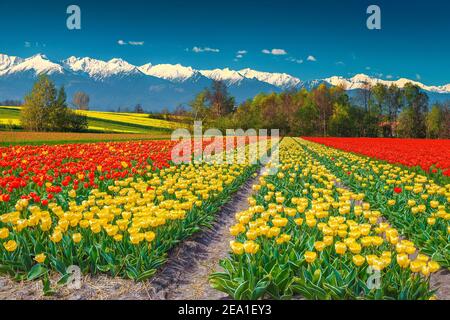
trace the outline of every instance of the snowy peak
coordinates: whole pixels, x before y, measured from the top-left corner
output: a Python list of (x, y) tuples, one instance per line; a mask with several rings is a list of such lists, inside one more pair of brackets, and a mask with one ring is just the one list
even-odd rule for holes
[(154, 65), (154, 66), (150, 63), (143, 65), (138, 68), (144, 74), (160, 78), (171, 81), (178, 82), (183, 82), (195, 76), (198, 72), (192, 68), (183, 66), (180, 64), (173, 65), (171, 64), (164, 64)]
[(91, 77), (97, 80), (99, 80), (118, 75), (139, 74), (140, 72), (136, 67), (121, 59), (115, 58), (108, 61), (99, 60), (95, 59), (89, 57), (79, 58), (73, 56), (63, 61), (64, 66), (68, 69), (75, 72), (80, 72), (87, 73)]
[(51, 62), (46, 56), (41, 54), (38, 54), (24, 60), (20, 59), (21, 58), (14, 59), (15, 63), (14, 63), (8, 68), (4, 70), (4, 74), (12, 74), (20, 72), (25, 72), (30, 71), (35, 73), (35, 75), (43, 74), (47, 74), (51, 75), (56, 73), (63, 74), (64, 71), (61, 65)]
[(366, 87), (370, 86), (374, 86), (377, 84), (381, 84), (389, 86), (394, 84), (400, 88), (404, 88), (407, 83), (410, 83), (417, 86), (422, 89), (427, 91), (439, 93), (450, 93), (450, 84), (441, 86), (428, 86), (416, 81), (405, 78), (401, 78), (394, 81), (378, 79), (364, 74), (358, 74), (351, 78), (347, 78), (336, 76), (334, 76), (323, 80), (334, 86), (341, 86), (348, 90), (368, 88)]
[(23, 62), (23, 59), (16, 56), (9, 56), (4, 54), (0, 54), (0, 74), (4, 71), (10, 68), (11, 67)]
[(248, 69), (243, 69), (238, 72), (246, 78), (252, 79), (256, 79), (260, 81), (268, 83), (277, 87), (284, 89), (289, 89), (297, 86), (303, 82), (301, 80), (285, 73), (276, 73), (262, 72), (254, 70), (247, 68)]
[(237, 71), (231, 70), (228, 67), (224, 69), (202, 70), (199, 71), (202, 75), (210, 79), (218, 81), (223, 81), (230, 85), (231, 84), (237, 84), (241, 82), (244, 78), (244, 76)]

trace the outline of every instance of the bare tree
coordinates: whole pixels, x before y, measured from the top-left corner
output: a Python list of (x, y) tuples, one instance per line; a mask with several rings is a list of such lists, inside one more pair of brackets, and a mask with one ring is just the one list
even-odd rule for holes
[(90, 99), (88, 95), (86, 93), (79, 91), (74, 94), (73, 100), (73, 104), (80, 110), (89, 110), (89, 105)]

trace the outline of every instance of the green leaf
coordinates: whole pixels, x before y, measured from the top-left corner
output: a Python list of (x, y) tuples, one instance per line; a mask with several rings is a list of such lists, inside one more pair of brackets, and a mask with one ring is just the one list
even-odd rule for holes
[(32, 267), (27, 276), (27, 280), (31, 281), (39, 278), (44, 275), (48, 272), (48, 270), (40, 264), (37, 264)]

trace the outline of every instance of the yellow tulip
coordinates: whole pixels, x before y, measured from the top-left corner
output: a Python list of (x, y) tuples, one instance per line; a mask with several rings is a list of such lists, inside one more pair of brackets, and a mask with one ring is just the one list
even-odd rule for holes
[(354, 254), (359, 254), (361, 252), (362, 248), (360, 244), (356, 242), (352, 242), (354, 243), (351, 243), (348, 247), (351, 253), (352, 252)]
[(249, 241), (244, 242), (244, 251), (249, 254), (256, 254), (259, 250), (259, 244), (255, 243), (255, 242), (251, 240)]
[(17, 241), (11, 240), (9, 240), (9, 241), (3, 244), (3, 245), (8, 252), (12, 252), (16, 250), (18, 246), (16, 242)]
[(359, 255), (354, 255), (356, 256), (353, 256), (352, 260), (355, 265), (359, 267), (360, 266), (365, 263), (365, 258), (363, 256)]
[(347, 250), (347, 245), (346, 247), (345, 243), (341, 242), (337, 242), (335, 245), (335, 250), (337, 254), (341, 255), (345, 254), (345, 253)]
[(242, 243), (235, 241), (231, 241), (230, 244), (230, 246), (234, 254), (241, 255), (244, 253), (244, 247)]
[(41, 254), (36, 255), (34, 259), (37, 263), (43, 263), (46, 259), (46, 255), (43, 253), (39, 253)]
[(317, 256), (317, 253), (316, 252), (308, 251), (306, 253), (305, 251), (304, 257), (307, 263), (312, 263), (316, 260)]
[(1, 228), (0, 231), (0, 239), (7, 239), (5, 238), (9, 237), (9, 232), (8, 228)]
[(440, 266), (437, 262), (433, 261), (429, 261), (431, 262), (428, 262), (429, 271), (432, 273), (433, 273), (437, 272), (440, 268)]
[(74, 243), (78, 243), (81, 242), (82, 238), (82, 237), (81, 233), (75, 233), (72, 235), (72, 239)]
[(146, 241), (148, 242), (152, 242), (155, 238), (155, 236), (156, 236), (154, 232), (150, 231), (147, 232), (146, 231), (144, 236)]
[(50, 238), (52, 242), (57, 243), (61, 241), (62, 239), (62, 233), (59, 231), (55, 231), (51, 236)]
[(416, 273), (421, 272), (422, 268), (425, 264), (423, 261), (417, 260), (415, 260), (410, 263), (410, 269), (411, 271)]
[(314, 244), (314, 248), (319, 252), (321, 252), (326, 248), (326, 244), (324, 242), (320, 241), (316, 241)]

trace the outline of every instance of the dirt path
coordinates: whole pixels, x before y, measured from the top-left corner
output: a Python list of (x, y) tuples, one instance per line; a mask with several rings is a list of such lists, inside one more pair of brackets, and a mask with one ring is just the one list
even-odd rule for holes
[(248, 206), (247, 198), (253, 194), (252, 186), (258, 179), (259, 175), (248, 180), (241, 188), (238, 193), (234, 194), (228, 204), (224, 206), (218, 215), (213, 228), (195, 236), (189, 241), (185, 241), (181, 246), (177, 247), (171, 255), (169, 262), (150, 282), (152, 292), (151, 297), (158, 299), (168, 299), (172, 300), (191, 299), (197, 300), (214, 299), (226, 299), (227, 295), (210, 287), (208, 277), (212, 273), (220, 270), (219, 261), (228, 256), (229, 248), (229, 243), (233, 238), (229, 232), (229, 227), (235, 223), (235, 214), (240, 211), (245, 210)]

